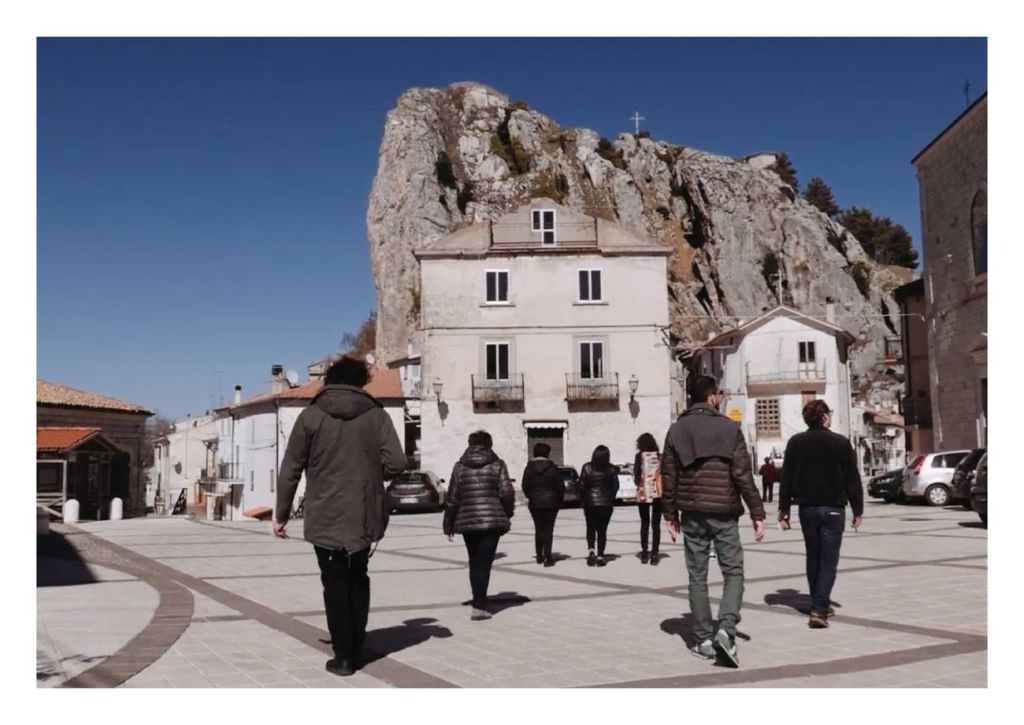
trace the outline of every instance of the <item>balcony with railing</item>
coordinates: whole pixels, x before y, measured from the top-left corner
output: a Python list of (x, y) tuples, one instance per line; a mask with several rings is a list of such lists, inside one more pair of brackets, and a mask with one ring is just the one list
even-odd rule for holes
[(227, 462), (222, 462), (217, 464), (217, 480), (224, 482), (234, 482), (243, 480), (243, 472), (241, 463)]
[(497, 380), (481, 379), (471, 374), (472, 401), (477, 412), (492, 410), (506, 412), (520, 412), (524, 409), (525, 397), (525, 383), (523, 374), (510, 376), (507, 380)]
[(884, 339), (883, 357), (884, 361), (891, 364), (902, 362), (903, 356), (902, 339), (899, 337), (888, 337)]
[(577, 408), (581, 409), (606, 408), (614, 409), (618, 408), (620, 395), (618, 373), (611, 373), (602, 378), (584, 377), (577, 373), (566, 373), (566, 399), (571, 409)]
[(756, 364), (746, 363), (746, 382), (748, 395), (756, 395), (786, 392), (824, 392), (826, 381), (826, 372), (824, 364), (814, 363), (799, 363), (794, 361), (780, 360), (772, 364)]

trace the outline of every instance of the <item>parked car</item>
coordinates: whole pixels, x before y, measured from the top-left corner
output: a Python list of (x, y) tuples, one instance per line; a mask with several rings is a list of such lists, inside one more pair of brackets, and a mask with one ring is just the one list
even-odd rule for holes
[(616, 495), (617, 502), (636, 502), (636, 486), (633, 474), (633, 463), (617, 465), (618, 471), (619, 490)]
[(445, 493), (444, 481), (438, 478), (433, 472), (416, 470), (404, 472), (395, 477), (388, 485), (386, 494), (391, 511), (438, 511), (442, 509)]
[(903, 484), (903, 494), (908, 499), (916, 499), (923, 498), (928, 505), (943, 506), (949, 504), (951, 497), (951, 482), (956, 466), (972, 452), (968, 450), (939, 451), (918, 456), (908, 468)]
[(562, 508), (571, 507), (577, 507), (581, 505), (581, 491), (579, 481), (579, 475), (576, 469), (570, 466), (562, 466), (558, 468), (562, 475), (566, 486), (565, 495), (562, 504)]
[(957, 466), (952, 477), (950, 489), (951, 500), (956, 503), (961, 503), (967, 510), (971, 510), (970, 488), (978, 462), (987, 451), (983, 447), (971, 451)]
[(880, 498), (889, 503), (903, 498), (903, 480), (906, 469), (900, 468), (869, 479), (867, 490), (868, 495), (875, 498)]
[(971, 503), (973, 510), (977, 512), (982, 523), (987, 527), (987, 451), (981, 458), (976, 466), (974, 479), (970, 489)]

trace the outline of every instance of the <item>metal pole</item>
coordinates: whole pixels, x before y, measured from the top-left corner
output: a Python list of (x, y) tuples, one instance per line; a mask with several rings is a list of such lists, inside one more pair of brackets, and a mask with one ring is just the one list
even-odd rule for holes
[(62, 512), (67, 500), (67, 460), (65, 459), (61, 461), (62, 467)]

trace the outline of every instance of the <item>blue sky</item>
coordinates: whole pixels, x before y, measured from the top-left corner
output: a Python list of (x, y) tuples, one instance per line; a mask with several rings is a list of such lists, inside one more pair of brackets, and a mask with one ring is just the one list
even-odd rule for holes
[(272, 362), (303, 372), (306, 364), (336, 350), (343, 332), (355, 329), (375, 305), (366, 240), (365, 213), (385, 116), (403, 90), (469, 80), (484, 82), (569, 126), (589, 127), (610, 138), (631, 129), (630, 115), (638, 109), (654, 138), (732, 156), (770, 149), (789, 152), (802, 183), (817, 174), (829, 182), (841, 206), (865, 206), (902, 224), (919, 240), (918, 188), (910, 159), (965, 108), (962, 84), (970, 78), (972, 99), (988, 88), (985, 39), (557, 39), (40, 39), (38, 47), (38, 376), (144, 404), (170, 417), (203, 413), (220, 395), (241, 383), (247, 396), (267, 390)]

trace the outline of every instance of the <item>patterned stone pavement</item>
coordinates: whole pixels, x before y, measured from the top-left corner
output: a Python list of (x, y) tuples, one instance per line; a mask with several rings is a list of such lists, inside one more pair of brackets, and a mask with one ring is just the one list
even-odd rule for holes
[[(987, 535), (974, 514), (958, 509), (869, 503), (861, 534), (847, 529), (835, 598), (838, 614), (829, 630), (808, 630), (802, 609), (807, 606), (801, 534), (770, 528), (764, 542), (754, 543), (744, 520), (747, 577), (740, 635), (740, 669), (723, 668), (691, 657), (684, 647), (690, 637), (682, 549), (663, 535), (663, 560), (657, 568), (638, 563), (638, 514), (631, 506), (616, 508), (609, 532), (610, 564), (603, 568), (587, 568), (582, 512), (562, 511), (557, 522), (555, 548), (563, 557), (554, 568), (538, 567), (533, 560), (532, 525), (526, 510), (518, 510), (512, 531), (502, 539), (491, 582), (493, 620), (470, 622), (464, 546), (442, 537), (439, 514), (396, 515), (371, 562), (370, 664), (351, 678), (337, 678), (323, 671), (328, 650), (321, 591), (312, 548), (301, 539), (301, 521), (290, 524), (288, 541), (273, 540), (267, 523), (154, 518), (54, 527), (72, 552), (41, 554), (38, 596), (38, 681), (41, 686), (214, 687), (986, 687), (987, 681)], [(721, 578), (712, 564), (712, 597)], [(76, 552), (84, 561), (70, 566)]]

